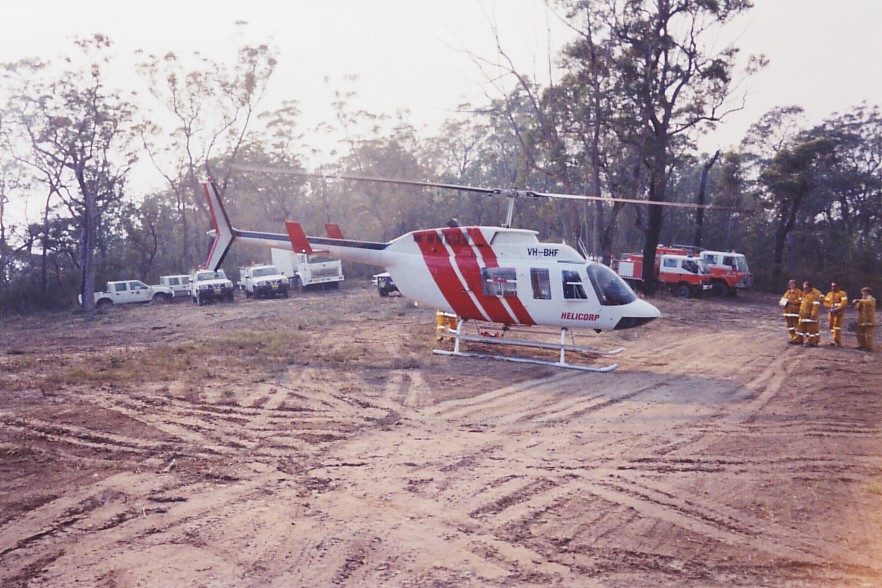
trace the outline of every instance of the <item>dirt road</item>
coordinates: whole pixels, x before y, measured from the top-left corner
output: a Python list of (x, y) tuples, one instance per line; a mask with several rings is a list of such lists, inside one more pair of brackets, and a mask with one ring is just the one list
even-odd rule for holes
[(756, 586), (878, 586), (882, 578), (882, 355), (835, 348), (803, 349), (787, 345), (775, 298), (755, 294), (728, 300), (659, 300), (664, 317), (639, 330), (585, 337), (582, 342), (596, 347), (626, 347), (613, 374), (581, 373), (537, 366), (433, 356), (433, 312), (401, 299), (381, 299), (368, 289), (349, 288), (338, 292), (198, 307), (187, 304), (114, 309), (91, 320), (76, 314), (3, 322), (0, 332), (0, 585), (7, 586)]

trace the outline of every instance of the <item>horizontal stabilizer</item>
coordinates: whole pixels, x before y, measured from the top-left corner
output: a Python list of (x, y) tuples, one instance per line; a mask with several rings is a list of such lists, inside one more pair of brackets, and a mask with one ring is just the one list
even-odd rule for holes
[(326, 233), (329, 238), (343, 240), (344, 238), (342, 231), (338, 224), (325, 224)]
[(300, 224), (292, 221), (285, 221), (285, 226), (291, 243), (292, 249), (295, 253), (313, 254), (314, 252)]

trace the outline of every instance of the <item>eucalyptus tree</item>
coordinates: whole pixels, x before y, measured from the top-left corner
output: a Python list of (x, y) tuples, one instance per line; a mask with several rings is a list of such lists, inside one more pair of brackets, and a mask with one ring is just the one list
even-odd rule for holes
[(89, 38), (77, 40), (75, 44), (80, 52), (66, 58), (64, 64), (26, 64), (28, 83), (13, 95), (11, 102), (15, 110), (15, 123), (30, 145), (21, 157), (44, 174), (49, 198), (57, 195), (80, 230), (76, 263), (81, 273), (81, 291), (86, 309), (93, 309), (95, 269), (94, 259), (106, 213), (123, 198), (127, 175), (135, 159), (131, 129), (135, 113), (133, 106), (107, 87), (105, 70), (111, 59), (111, 40), (97, 33)]
[(829, 159), (836, 166), (826, 171), (828, 180), (825, 185), (828, 197), (822, 204), (822, 214), (829, 233), (842, 243), (841, 253), (844, 258), (850, 258), (860, 251), (873, 252), (878, 262), (880, 231), (882, 227), (882, 115), (879, 108), (862, 105), (842, 114), (831, 117), (822, 123), (814, 132), (834, 141), (835, 158)]
[(798, 136), (794, 144), (782, 147), (760, 173), (759, 181), (768, 191), (771, 198), (767, 201), (775, 220), (773, 271), (772, 276), (773, 284), (780, 288), (783, 263), (783, 252), (788, 235), (793, 229), (805, 203), (815, 190), (819, 189), (824, 182), (824, 159), (833, 156), (836, 144), (830, 138), (805, 135)]
[[(577, 38), (565, 48), (560, 62), (564, 75), (543, 90), (503, 59), (532, 108), (533, 120), (529, 127), (517, 126), (528, 166), (553, 178), (563, 191), (622, 196), (645, 190), (650, 203), (667, 201), (670, 170), (689, 149), (695, 136), (741, 106), (734, 102), (733, 76), (738, 49), (730, 46), (718, 51), (712, 47), (722, 26), (753, 6), (750, 0), (556, 0)], [(662, 206), (651, 206), (645, 211), (637, 211), (638, 223), (645, 232), (643, 285), (648, 294), (655, 291), (654, 260), (662, 224)], [(610, 254), (621, 205), (612, 204), (607, 215), (605, 204), (594, 204), (592, 223), (598, 249), (605, 259)], [(750, 60), (748, 73), (764, 60)]]
[[(749, 0), (606, 0), (607, 27), (615, 49), (610, 75), (615, 79), (616, 109), (613, 116), (619, 121), (629, 121), (619, 138), (638, 148), (648, 174), (647, 199), (651, 202), (665, 202), (667, 198), (669, 171), (676, 162), (678, 151), (689, 145), (696, 134), (719, 121), (733, 109), (733, 76), (738, 48), (731, 46), (716, 51), (712, 46), (721, 27), (753, 6)], [(647, 213), (643, 276), (647, 292), (652, 293), (655, 289), (653, 266), (663, 218), (662, 206), (650, 206)], [(598, 2), (590, 0), (577, 0), (569, 4), (575, 14), (590, 12)], [(762, 63), (751, 60), (752, 67)]]
[(206, 174), (217, 181), (221, 192), (225, 191), (233, 170), (226, 164), (237, 161), (253, 126), (268, 84), (277, 64), (274, 52), (268, 45), (242, 46), (233, 65), (212, 61), (197, 54), (190, 57), (181, 57), (174, 53), (148, 56), (138, 68), (149, 84), (149, 91), (159, 102), (162, 107), (150, 123), (141, 128), (142, 141), (156, 168), (160, 172), (173, 196), (183, 238), (181, 255), (187, 264), (197, 262), (194, 250), (201, 241), (203, 227), (191, 231), (192, 222), (207, 223), (208, 213), (200, 184)]

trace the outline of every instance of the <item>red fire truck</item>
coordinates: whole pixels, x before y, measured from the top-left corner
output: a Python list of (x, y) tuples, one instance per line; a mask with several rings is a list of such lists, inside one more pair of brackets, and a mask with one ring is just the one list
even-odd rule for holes
[[(655, 263), (655, 275), (659, 283), (667, 287), (679, 297), (699, 296), (711, 290), (711, 274), (706, 264), (697, 257), (680, 250), (677, 254), (662, 245), (658, 247)], [(644, 258), (642, 254), (624, 254), (615, 265), (616, 272), (632, 286), (637, 286), (642, 280), (643, 262)]]
[[(686, 245), (659, 245), (657, 249), (657, 264), (661, 255), (684, 256), (691, 256), (704, 262), (710, 275), (711, 292), (717, 296), (735, 296), (739, 290), (752, 288), (753, 277), (750, 271), (745, 255), (734, 251), (727, 252), (706, 250)], [(622, 257), (622, 261), (630, 257), (639, 257), (641, 262), (640, 271), (642, 271), (642, 255), (638, 256), (631, 254)], [(639, 270), (636, 274), (638, 280), (640, 276)], [(629, 271), (627, 265), (625, 271)]]

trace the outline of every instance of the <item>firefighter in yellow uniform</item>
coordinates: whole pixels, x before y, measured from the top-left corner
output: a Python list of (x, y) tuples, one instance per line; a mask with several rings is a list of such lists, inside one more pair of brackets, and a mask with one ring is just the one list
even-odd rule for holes
[(818, 346), (820, 342), (819, 325), (819, 314), (822, 296), (820, 292), (812, 286), (811, 282), (806, 281), (803, 285), (803, 295), (799, 313), (799, 322), (797, 332), (800, 342), (804, 339), (807, 346)]
[(441, 310), (436, 310), (436, 339), (439, 340), (445, 339), (447, 334), (454, 334), (457, 332), (458, 322), (458, 316)]
[(848, 302), (848, 298), (846, 292), (839, 289), (839, 285), (835, 282), (831, 284), (831, 291), (824, 297), (824, 306), (828, 309), (828, 313), (830, 328), (832, 339), (830, 345), (841, 346), (841, 332), (844, 322), (845, 312)]
[(859, 314), (858, 318), (857, 333), (858, 349), (872, 351), (873, 347), (873, 339), (874, 329), (876, 325), (875, 310), (876, 302), (872, 295), (872, 290), (868, 286), (861, 289), (862, 298), (854, 301), (854, 305)]
[(802, 299), (802, 293), (799, 289), (796, 280), (790, 279), (788, 285), (788, 289), (782, 297), (779, 303), (783, 310), (783, 314), (787, 327), (790, 344), (803, 344), (803, 338), (796, 333), (799, 321), (799, 312)]

